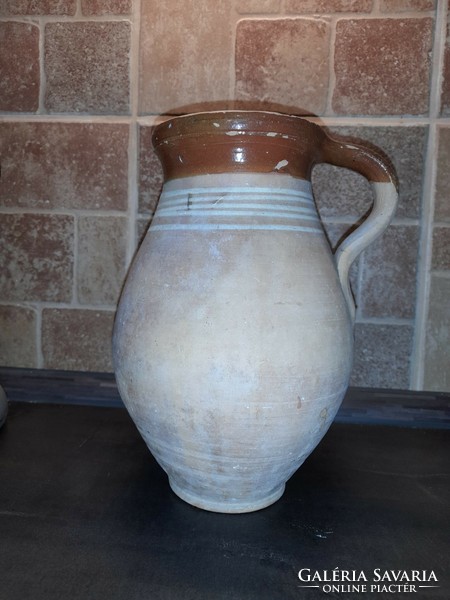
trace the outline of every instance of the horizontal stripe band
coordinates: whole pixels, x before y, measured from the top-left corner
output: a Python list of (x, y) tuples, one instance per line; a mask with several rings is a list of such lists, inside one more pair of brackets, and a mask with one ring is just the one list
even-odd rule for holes
[(226, 194), (198, 195), (189, 193), (169, 198), (161, 194), (159, 204), (164, 206), (201, 204), (210, 204), (214, 206), (220, 204), (253, 203), (261, 203), (269, 205), (290, 207), (303, 206), (311, 210), (315, 210), (315, 203), (310, 199), (296, 196), (287, 198), (274, 195), (266, 195), (240, 194)]
[(300, 214), (304, 214), (317, 215), (317, 211), (309, 206), (295, 205), (289, 205), (273, 203), (269, 204), (253, 203), (246, 202), (244, 203), (238, 201), (234, 202), (228, 202), (217, 201), (213, 203), (203, 200), (199, 201), (195, 200), (193, 203), (191, 199), (183, 199), (183, 201), (169, 202), (163, 202), (158, 205), (158, 212), (163, 211), (181, 209), (190, 210), (197, 210), (206, 208), (208, 211), (235, 209), (260, 209), (266, 211), (276, 210), (277, 211), (296, 212)]
[(189, 217), (196, 218), (200, 216), (203, 216), (212, 218), (217, 216), (242, 217), (268, 218), (277, 219), (292, 219), (314, 221), (318, 222), (320, 220), (314, 215), (306, 215), (301, 213), (295, 214), (270, 211), (250, 211), (244, 210), (240, 211), (222, 210), (175, 210), (168, 209), (166, 210), (161, 210), (156, 212), (154, 218), (179, 217)]
[(264, 225), (240, 224), (227, 224), (195, 223), (189, 224), (185, 223), (163, 224), (155, 224), (152, 222), (148, 231), (220, 231), (247, 230), (299, 232), (316, 233), (323, 233), (323, 231), (320, 227), (306, 226), (268, 224)]
[[(163, 190), (151, 227), (152, 231), (220, 231), (259, 230), (323, 233), (309, 186), (302, 189), (283, 188), (264, 186), (265, 187), (236, 185), (212, 186), (200, 187), (187, 185), (173, 189), (166, 185)], [(280, 224), (273, 221), (289, 221), (296, 220), (297, 224)], [(217, 216), (220, 220), (231, 220), (231, 223), (212, 222)], [(261, 221), (256, 223), (248, 223), (249, 218)], [(186, 219), (186, 223), (180, 223), (178, 219)]]
[(202, 196), (233, 195), (248, 195), (254, 197), (264, 195), (270, 198), (283, 197), (297, 199), (302, 199), (313, 202), (311, 193), (298, 190), (274, 188), (268, 187), (248, 187), (238, 186), (234, 187), (231, 186), (227, 187), (220, 187), (190, 188), (170, 190), (164, 188), (161, 198), (165, 197), (169, 199), (177, 196), (184, 197), (189, 195)]

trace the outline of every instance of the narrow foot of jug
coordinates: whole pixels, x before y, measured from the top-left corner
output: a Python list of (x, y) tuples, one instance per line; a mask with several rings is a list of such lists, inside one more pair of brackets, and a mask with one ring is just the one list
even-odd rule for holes
[(201, 496), (193, 493), (177, 485), (176, 482), (169, 478), (169, 483), (172, 490), (179, 498), (192, 505), (207, 511), (223, 513), (246, 513), (260, 510), (269, 506), (279, 500), (283, 494), (285, 489), (285, 483), (278, 487), (269, 494), (262, 497), (258, 497), (246, 499), (238, 498), (228, 497), (223, 500), (211, 499), (206, 496)]

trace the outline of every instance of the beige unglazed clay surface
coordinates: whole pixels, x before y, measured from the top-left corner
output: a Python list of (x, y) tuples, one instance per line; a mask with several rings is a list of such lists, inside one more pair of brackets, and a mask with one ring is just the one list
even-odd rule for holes
[(309, 182), (278, 173), (254, 175), (244, 174), (197, 176), (166, 183), (155, 217), (129, 275), (116, 318), (114, 348), (116, 375), (123, 400), (150, 450), (167, 473), (173, 490), (187, 501), (202, 508), (224, 512), (242, 512), (259, 509), (275, 501), (282, 494), (285, 483), (315, 447), (330, 426), (346, 390), (352, 362), (352, 325), (331, 252), (314, 209)]

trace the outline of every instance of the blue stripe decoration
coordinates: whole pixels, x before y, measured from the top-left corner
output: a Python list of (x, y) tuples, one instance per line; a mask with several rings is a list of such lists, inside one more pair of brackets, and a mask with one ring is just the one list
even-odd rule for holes
[(164, 210), (164, 209), (155, 213), (155, 218), (160, 218), (174, 216), (185, 217), (194, 216), (207, 216), (209, 217), (222, 216), (243, 217), (241, 216), (262, 217), (275, 218), (296, 219), (300, 218), (304, 220), (318, 221), (317, 215), (311, 214), (306, 214), (299, 211), (295, 213), (283, 212), (271, 209), (255, 210), (204, 210), (194, 209), (190, 210), (186, 209), (176, 209), (174, 210), (170, 209)]
[(151, 231), (206, 231), (261, 230), (318, 233), (322, 233), (322, 229), (311, 194), (300, 190), (263, 187), (251, 188), (239, 186), (231, 187), (186, 188), (177, 190), (164, 190), (151, 226)]
[(313, 203), (311, 193), (304, 191), (286, 188), (282, 189), (278, 188), (262, 187), (247, 187), (239, 186), (233, 187), (225, 187), (186, 188), (178, 190), (164, 190), (164, 197), (169, 199), (177, 196), (181, 197), (185, 197), (189, 195), (196, 196), (211, 196), (217, 198), (218, 195), (247, 195), (257, 197), (261, 195), (265, 195), (273, 199), (274, 197), (292, 197), (296, 199), (302, 198)]
[(215, 201), (193, 198), (189, 197), (174, 201), (161, 201), (158, 208), (163, 210), (179, 208), (185, 208), (194, 211), (197, 207), (202, 208), (206, 206), (209, 210), (213, 210), (217, 208), (246, 208), (277, 209), (288, 211), (296, 211), (300, 210), (306, 213), (317, 214), (315, 209), (311, 205), (304, 202), (295, 202), (290, 205), (283, 202), (275, 203), (273, 198), (270, 199), (270, 203), (252, 202), (242, 202), (240, 197), (233, 200), (224, 202), (221, 197)]
[(308, 232), (323, 233), (322, 229), (318, 227), (298, 226), (294, 225), (290, 226), (268, 224), (266, 225), (246, 224), (196, 223), (192, 224), (186, 223), (158, 224), (151, 223), (150, 231), (214, 231), (265, 230), (276, 231), (299, 232)]

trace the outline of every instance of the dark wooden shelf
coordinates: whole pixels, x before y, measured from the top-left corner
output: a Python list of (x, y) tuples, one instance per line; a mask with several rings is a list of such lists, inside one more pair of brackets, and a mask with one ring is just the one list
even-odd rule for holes
[[(335, 422), (317, 448), (289, 481), (284, 495), (275, 505), (254, 513), (235, 515), (210, 513), (189, 506), (171, 492), (165, 474), (152, 457), (120, 402), (112, 376), (2, 370), (0, 379), (12, 400), (7, 421), (0, 431), (0, 600), (143, 600), (314, 600), (327, 596), (318, 588), (300, 588), (299, 569), (363, 571), (370, 580), (375, 569), (433, 572), (438, 580), (436, 588), (417, 588), (409, 597), (421, 600), (447, 600), (450, 596), (450, 433), (442, 427), (422, 428), (418, 419), (410, 418), (408, 427), (375, 425), (370, 408), (374, 402), (388, 414), (402, 406), (415, 415), (424, 401), (432, 423), (448, 414), (444, 396), (368, 390), (349, 393), (349, 416), (364, 414), (371, 424)], [(330, 593), (328, 598), (404, 598), (404, 594), (376, 593), (370, 594)]]
[[(450, 428), (450, 394), (446, 393), (360, 388), (349, 388), (336, 418), (336, 422), (359, 424), (378, 424), (434, 428)], [(93, 373), (47, 370), (10, 368), (0, 367), (0, 383), (4, 388), (10, 400), (22, 402), (54, 403), (111, 407), (124, 407), (112, 373)]]

